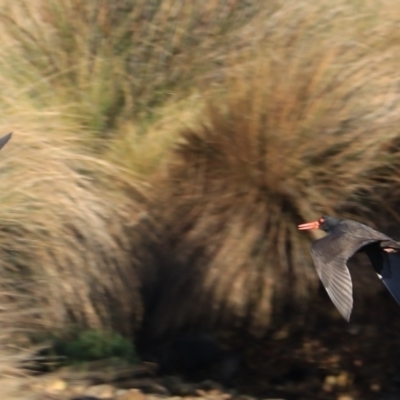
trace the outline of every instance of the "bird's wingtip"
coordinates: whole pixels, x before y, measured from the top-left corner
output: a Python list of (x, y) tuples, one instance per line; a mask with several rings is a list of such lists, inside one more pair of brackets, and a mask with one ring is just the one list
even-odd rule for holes
[(1, 138), (0, 139), (0, 149), (1, 149), (5, 146), (12, 136), (13, 133), (11, 132)]

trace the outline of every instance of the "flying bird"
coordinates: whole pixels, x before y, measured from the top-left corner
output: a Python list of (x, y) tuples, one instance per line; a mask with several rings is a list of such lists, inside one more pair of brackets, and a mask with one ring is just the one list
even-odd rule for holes
[(356, 252), (365, 252), (369, 258), (374, 270), (400, 306), (400, 243), (394, 240), (388, 236), (365, 225), (352, 220), (323, 216), (319, 220), (299, 225), (298, 230), (319, 229), (325, 231), (327, 235), (313, 242), (311, 248), (311, 252), (317, 273), (330, 298), (344, 318), (349, 321), (353, 305), (352, 280), (346, 263)]

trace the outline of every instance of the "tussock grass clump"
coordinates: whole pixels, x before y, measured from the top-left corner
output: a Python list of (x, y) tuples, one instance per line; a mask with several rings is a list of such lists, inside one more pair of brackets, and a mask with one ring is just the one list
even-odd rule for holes
[(239, 3), (225, 0), (204, 3), (200, 0), (180, 2), (165, 0), (158, 1), (128, 0), (88, 2), (83, 0), (66, 0), (36, 1), (19, 0), (13, 3), (1, 2), (2, 42), (7, 61), (0, 68), (0, 72), (21, 83), (25, 78), (28, 83), (36, 76), (37, 86), (30, 89), (33, 100), (39, 103), (69, 105), (71, 113), (75, 113), (86, 125), (99, 134), (107, 134), (122, 121), (136, 117), (145, 119), (153, 116), (154, 108), (174, 96), (190, 91), (190, 85), (205, 73), (210, 71), (223, 60), (230, 31), (243, 24), (256, 14), (259, 7), (253, 0), (244, 6)]
[(278, 40), (274, 51), (254, 52), (226, 72), (225, 81), (218, 93), (208, 98), (208, 110), (199, 126), (182, 131), (182, 141), (171, 159), (165, 184), (161, 186), (161, 197), (165, 201), (160, 212), (173, 256), (170, 264), (166, 266), (163, 291), (154, 315), (154, 330), (159, 334), (194, 322), (242, 327), (256, 334), (263, 334), (275, 316), (285, 315), (291, 321), (301, 320), (315, 297), (318, 279), (310, 259), (309, 238), (302, 232), (297, 232), (297, 224), (325, 213), (365, 219), (376, 207), (389, 208), (393, 206), (382, 194), (390, 185), (397, 185), (398, 170), (393, 176), (399, 153), (392, 148), (400, 134), (400, 108), (399, 75), (389, 53), (368, 55), (363, 46), (312, 35), (312, 28), (283, 46)]
[[(18, 301), (18, 310), (4, 326), (14, 330), (24, 338), (39, 337), (47, 332), (62, 331), (72, 325), (95, 329), (111, 329), (128, 336), (140, 322), (143, 308), (140, 290), (146, 286), (145, 276), (151, 277), (151, 269), (142, 274), (140, 258), (146, 254), (146, 249), (134, 251), (133, 244), (138, 224), (146, 224), (142, 189), (134, 177), (86, 152), (81, 143), (61, 128), (54, 115), (42, 113), (42, 122), (47, 120), (49, 132), (41, 133), (34, 129), (34, 120), (27, 117), (24, 122), (31, 127), (32, 131), (16, 130), (12, 139), (0, 154), (0, 304), (6, 310)], [(18, 115), (10, 118), (7, 122), (18, 126)], [(55, 126), (61, 130), (55, 135)]]
[[(318, 281), (309, 259), (308, 240), (296, 231), (296, 223), (327, 213), (364, 217), (379, 206), (394, 214), (397, 192), (399, 120), (396, 9), (359, 2), (284, 2), (190, 1), (100, 0), (95, 3), (81, 0), (19, 0), (14, 2), (0, 1), (1, 35), (0, 96), (5, 134), (11, 125), (16, 133), (12, 143), (0, 155), (0, 291), (0, 304), (12, 304), (17, 297), (38, 310), (15, 322), (21, 329), (54, 330), (75, 323), (91, 329), (111, 329), (129, 335), (142, 317), (143, 301), (150, 307), (154, 333), (200, 320), (214, 324), (234, 324), (258, 333), (264, 332), (275, 312), (290, 309), (306, 311)], [(98, 151), (116, 164), (123, 164), (147, 176), (159, 175), (151, 218), (145, 213), (143, 191), (126, 171), (98, 158)], [(165, 176), (162, 171), (182, 120), (190, 121), (190, 127), (182, 131), (182, 144), (170, 155)], [(121, 139), (109, 147), (104, 137), (112, 135)], [(165, 263), (159, 276), (154, 256)], [(201, 124), (193, 122), (206, 105)], [(153, 222), (162, 223), (162, 237)], [(196, 98), (200, 89), (205, 96)]]

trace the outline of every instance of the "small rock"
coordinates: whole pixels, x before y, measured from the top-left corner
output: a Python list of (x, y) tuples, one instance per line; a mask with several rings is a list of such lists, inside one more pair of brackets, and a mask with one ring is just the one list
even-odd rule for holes
[(86, 390), (84, 394), (87, 396), (91, 396), (95, 397), (99, 399), (112, 399), (115, 393), (115, 389), (113, 386), (105, 384), (101, 384), (103, 385), (98, 385), (90, 387)]
[(64, 380), (60, 379), (56, 379), (51, 381), (46, 384), (44, 389), (46, 393), (51, 394), (56, 394), (66, 390), (67, 386), (67, 384)]
[(350, 382), (351, 381), (350, 377), (348, 373), (343, 371), (336, 377), (336, 384), (339, 386), (343, 387), (347, 386)]
[(119, 400), (146, 400), (146, 396), (141, 392), (137, 389), (131, 389), (126, 391), (124, 391), (126, 392), (120, 395), (117, 395), (116, 399)]
[(282, 330), (276, 332), (272, 335), (272, 339), (277, 341), (287, 339), (289, 337), (289, 333), (286, 329), (282, 329)]
[(164, 386), (153, 379), (134, 379), (120, 382), (116, 382), (115, 385), (120, 389), (130, 389), (134, 388), (139, 390), (143, 393), (157, 395), (165, 397), (170, 397), (170, 391)]
[(337, 381), (337, 378), (336, 377), (332, 375), (327, 375), (325, 379), (324, 384), (331, 386), (332, 386), (336, 385)]
[(68, 392), (73, 395), (79, 395), (85, 392), (85, 391), (87, 387), (82, 385), (73, 385), (72, 387), (71, 385)]
[(323, 383), (322, 388), (325, 392), (331, 392), (333, 387), (329, 385), (324, 384)]
[(176, 396), (196, 396), (197, 394), (196, 389), (198, 389), (191, 384), (190, 384), (183, 382), (180, 378), (171, 376), (163, 378), (163, 383), (165, 386), (171, 393), (172, 394)]
[(221, 388), (217, 388), (215, 389), (209, 390), (208, 393), (210, 396), (221, 396), (223, 393)]
[(351, 395), (343, 394), (341, 396), (340, 394), (337, 398), (337, 400), (354, 400), (354, 399)]
[(381, 387), (380, 384), (376, 383), (370, 385), (370, 390), (376, 392), (380, 391)]
[(174, 395), (179, 396), (195, 396), (196, 394), (196, 388), (193, 387), (193, 385), (185, 383), (181, 383), (180, 385), (176, 385), (173, 389), (171, 387), (171, 391)]

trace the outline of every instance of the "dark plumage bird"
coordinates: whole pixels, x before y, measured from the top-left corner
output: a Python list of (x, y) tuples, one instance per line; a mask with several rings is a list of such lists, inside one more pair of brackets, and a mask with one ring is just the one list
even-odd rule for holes
[(12, 135), (12, 131), (11, 133), (9, 133), (1, 138), (0, 139), (0, 149), (2, 149), (7, 142), (8, 142)]
[(317, 272), (329, 296), (343, 317), (348, 321), (353, 307), (352, 283), (350, 274), (346, 264), (348, 259), (358, 252), (365, 252), (369, 258), (375, 271), (383, 282), (396, 301), (400, 304), (400, 243), (386, 235), (356, 221), (341, 219), (333, 217), (325, 216), (316, 221), (299, 225), (298, 230), (320, 229), (326, 232), (326, 236), (312, 243), (311, 252)]

